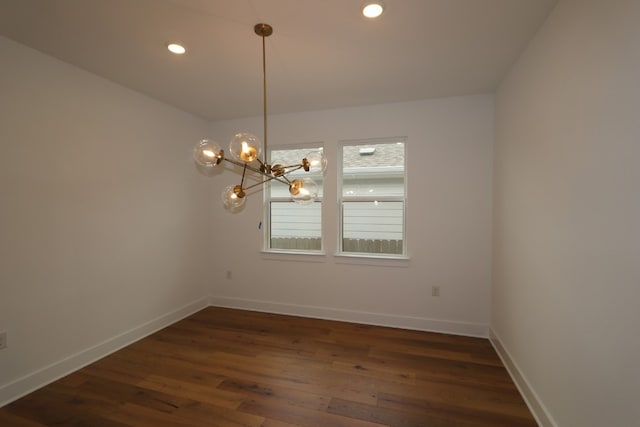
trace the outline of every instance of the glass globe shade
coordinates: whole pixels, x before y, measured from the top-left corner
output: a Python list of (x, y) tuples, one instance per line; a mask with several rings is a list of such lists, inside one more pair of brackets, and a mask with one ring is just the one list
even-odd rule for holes
[(248, 133), (237, 133), (231, 140), (229, 148), (231, 156), (238, 161), (249, 163), (255, 160), (260, 156), (261, 144), (259, 140), (255, 135)]
[(324, 174), (327, 168), (327, 159), (322, 150), (319, 150), (308, 153), (305, 158), (309, 161), (309, 172), (314, 173), (319, 173)]
[(318, 191), (316, 182), (312, 179), (308, 177), (305, 177), (301, 179), (295, 179), (291, 181), (289, 188), (290, 193), (293, 201), (299, 204), (308, 204), (313, 203), (316, 199), (318, 195)]
[(222, 158), (222, 150), (218, 143), (212, 140), (204, 139), (198, 142), (194, 147), (193, 156), (196, 163), (201, 166), (209, 168), (213, 167), (220, 163)]
[(225, 206), (229, 208), (238, 208), (244, 205), (246, 199), (245, 195), (243, 191), (239, 195), (237, 189), (235, 188), (239, 186), (229, 186), (222, 192), (222, 199)]

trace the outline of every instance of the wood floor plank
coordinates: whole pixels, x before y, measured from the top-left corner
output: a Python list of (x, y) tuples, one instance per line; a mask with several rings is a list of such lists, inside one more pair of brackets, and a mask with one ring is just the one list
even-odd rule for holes
[(211, 404), (221, 408), (234, 409), (241, 405), (244, 399), (243, 395), (222, 390), (216, 387), (203, 386), (189, 382), (176, 380), (158, 375), (151, 375), (146, 379), (137, 383), (139, 387), (164, 393), (169, 393), (175, 396), (191, 399), (197, 401)]
[(8, 418), (5, 418), (5, 413), (46, 426), (84, 426), (109, 427), (130, 427), (129, 425), (120, 423), (103, 417), (100, 413), (92, 409), (91, 405), (85, 405), (83, 400), (77, 399), (69, 399), (67, 395), (61, 394), (51, 387), (46, 387), (20, 399), (7, 407), (0, 408), (0, 425), (11, 425)]
[(326, 394), (345, 398), (364, 403), (373, 403), (377, 398), (373, 389), (371, 379), (358, 376), (350, 377), (338, 372), (332, 372), (328, 364), (310, 363), (305, 367), (302, 359), (286, 357), (273, 358), (269, 356), (253, 359), (248, 359), (226, 355), (223, 360), (222, 355), (216, 360), (219, 364), (219, 372), (229, 377), (272, 384), (297, 390), (301, 392), (315, 394)]
[(0, 414), (0, 418), (3, 426), (20, 427), (47, 427), (46, 425), (36, 421), (29, 419), (23, 417), (18, 414), (13, 413), (8, 411), (4, 411)]
[(436, 427), (453, 426), (462, 427), (461, 421), (456, 419), (446, 420), (440, 419), (427, 412), (420, 413), (391, 409), (338, 399), (332, 399), (328, 411), (331, 413), (345, 417), (362, 420), (387, 426), (404, 427)]
[(199, 421), (193, 420), (188, 420), (177, 416), (173, 413), (162, 412), (149, 407), (127, 402), (119, 407), (117, 411), (111, 411), (106, 414), (108, 418), (128, 426), (147, 427), (201, 427), (202, 425)]
[(197, 402), (196, 404), (184, 406), (178, 409), (177, 413), (181, 418), (199, 423), (202, 426), (231, 427), (263, 427), (266, 420), (264, 417), (242, 412), (237, 410), (231, 410)]
[(439, 380), (459, 384), (480, 385), (495, 388), (514, 390), (514, 384), (503, 366), (497, 366), (489, 364), (465, 361), (454, 361), (422, 355), (410, 355), (393, 350), (375, 349), (369, 353), (369, 359), (384, 365), (400, 365), (416, 373), (417, 378), (435, 381)]
[(433, 419), (433, 423), (442, 423), (454, 418), (461, 424), (466, 426), (483, 427), (492, 427), (498, 425), (502, 425), (514, 427), (531, 427), (536, 425), (527, 414), (520, 411), (515, 412), (515, 414), (510, 411), (493, 411), (489, 413), (483, 408), (479, 410), (467, 407), (466, 405), (461, 405), (456, 402), (444, 403), (423, 398), (417, 397), (406, 397), (396, 396), (385, 393), (380, 393), (377, 407), (401, 412), (406, 414), (409, 413), (415, 416), (423, 416)]
[(197, 426), (244, 427), (338, 426), (351, 427), (412, 426), (449, 427), (532, 427), (536, 423), (488, 340), (482, 339), (221, 308), (209, 307), (0, 409), (0, 426), (25, 427), (64, 426), (83, 427), (193, 427)]
[(293, 424), (287, 423), (277, 420), (270, 419), (266, 419), (262, 425), (261, 427), (298, 427)]
[(410, 369), (396, 365), (390, 365), (378, 362), (364, 357), (361, 361), (355, 363), (351, 361), (334, 361), (331, 365), (331, 370), (340, 373), (347, 375), (357, 375), (376, 379), (405, 384), (410, 384), (415, 385), (417, 376), (416, 372)]
[(346, 417), (326, 411), (315, 411), (293, 405), (280, 401), (266, 401), (262, 399), (249, 399), (239, 408), (243, 411), (256, 414), (265, 414), (268, 418), (293, 424), (297, 426), (310, 427), (328, 426), (335, 427), (381, 427), (385, 425), (350, 417)]
[(240, 380), (228, 379), (222, 383), (220, 389), (241, 393), (250, 398), (267, 402), (279, 401), (284, 402), (290, 406), (295, 406), (308, 409), (314, 411), (326, 411), (330, 401), (330, 397), (314, 394), (266, 383), (249, 382)]

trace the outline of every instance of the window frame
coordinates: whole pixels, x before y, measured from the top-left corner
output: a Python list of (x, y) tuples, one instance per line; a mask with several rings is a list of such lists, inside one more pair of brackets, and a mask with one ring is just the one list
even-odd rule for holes
[[(343, 140), (338, 142), (337, 169), (337, 197), (338, 217), (337, 256), (343, 257), (360, 258), (395, 259), (408, 259), (407, 246), (407, 177), (408, 179), (407, 166), (408, 161), (407, 152), (407, 137), (392, 137), (388, 138), (375, 138), (352, 140)], [(403, 194), (398, 196), (345, 196), (344, 193), (344, 147), (349, 146), (368, 146), (384, 144), (396, 143), (400, 141), (403, 145), (403, 168), (402, 172), (403, 182)], [(402, 202), (402, 254), (385, 253), (353, 252), (344, 250), (344, 210), (345, 202), (376, 202), (374, 201), (387, 202)]]
[[(268, 181), (263, 184), (263, 210), (264, 226), (262, 253), (273, 254), (314, 255), (324, 255), (325, 242), (324, 235), (324, 212), (325, 184), (326, 178), (322, 175), (322, 195), (317, 198), (313, 203), (320, 203), (320, 249), (280, 249), (271, 247), (272, 231), (272, 217), (271, 212), (272, 202), (280, 203), (285, 202), (296, 204), (289, 196), (285, 197), (272, 197), (271, 188), (271, 184), (284, 186), (285, 184)], [(301, 150), (306, 150), (309, 152), (320, 149), (325, 150), (325, 144), (321, 142), (305, 143), (270, 146), (267, 153), (268, 164), (272, 164), (272, 155), (273, 151)], [(302, 172), (304, 174), (315, 179), (315, 175)], [(301, 156), (299, 160), (303, 160)]]

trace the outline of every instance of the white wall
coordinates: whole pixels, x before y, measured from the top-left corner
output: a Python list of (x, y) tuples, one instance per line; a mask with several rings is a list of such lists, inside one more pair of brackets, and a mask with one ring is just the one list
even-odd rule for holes
[(640, 3), (636, 0), (562, 0), (499, 88), (496, 111), (494, 257), (492, 326), (497, 342), (514, 365), (526, 394), (537, 403), (542, 425), (628, 427), (640, 421), (640, 368), (640, 191)]
[[(372, 323), (486, 336), (488, 329), (490, 288), (492, 183), (493, 95), (475, 96), (271, 116), (269, 120), (269, 146), (317, 142), (324, 142), (330, 164), (324, 183), (325, 216), (324, 227), (325, 256), (261, 255), (262, 231), (257, 228), (262, 216), (262, 194), (250, 196), (244, 210), (235, 214), (224, 210), (218, 194), (228, 185), (239, 183), (239, 176), (228, 169), (211, 178), (215, 183), (216, 221), (214, 262), (218, 270), (214, 277), (213, 304)], [(410, 260), (405, 262), (362, 261), (334, 256), (337, 247), (336, 156), (338, 140), (407, 136), (408, 174), (407, 240)], [(262, 119), (258, 118), (213, 123), (210, 135), (225, 147), (235, 132), (242, 130), (262, 135)], [(438, 299), (431, 296), (432, 285), (441, 286), (441, 295)], [(232, 279), (226, 279), (226, 270), (232, 271)]]
[(7, 331), (9, 347), (0, 351), (0, 404), (50, 380), (191, 311), (206, 304), (209, 290), (206, 281), (206, 256), (211, 250), (208, 225), (211, 202), (204, 195), (209, 182), (195, 171), (191, 157), (192, 144), (205, 132), (208, 123), (0, 37), (0, 258), (0, 331)]

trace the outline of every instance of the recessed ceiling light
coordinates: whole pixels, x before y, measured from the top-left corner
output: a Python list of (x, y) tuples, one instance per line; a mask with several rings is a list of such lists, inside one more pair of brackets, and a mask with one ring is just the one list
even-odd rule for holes
[(365, 17), (370, 18), (376, 18), (380, 16), (383, 12), (384, 10), (383, 4), (380, 2), (370, 2), (365, 5), (362, 10), (362, 13)]
[(182, 45), (178, 44), (172, 43), (167, 45), (167, 49), (171, 52), (175, 54), (181, 55), (187, 52), (186, 51), (186, 50)]

